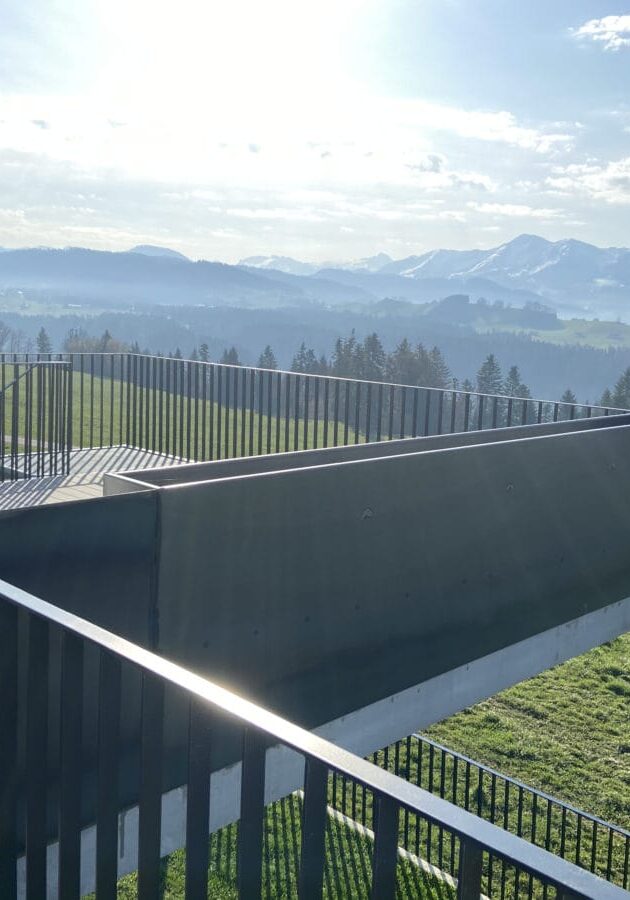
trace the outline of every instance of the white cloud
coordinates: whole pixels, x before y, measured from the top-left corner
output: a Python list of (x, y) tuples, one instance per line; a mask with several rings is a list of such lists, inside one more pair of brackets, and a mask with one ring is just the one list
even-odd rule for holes
[(546, 181), (547, 186), (556, 192), (568, 195), (573, 195), (577, 192), (585, 194), (593, 199), (621, 205), (630, 204), (630, 156), (604, 164), (593, 162), (577, 164), (554, 168), (552, 175)]
[(605, 50), (617, 51), (624, 47), (630, 47), (630, 15), (610, 15), (597, 19), (591, 19), (578, 28), (572, 30), (572, 34), (579, 39), (588, 39), (596, 42), (603, 43)]
[(523, 204), (503, 203), (481, 203), (469, 202), (468, 206), (478, 212), (489, 215), (496, 216), (502, 216), (518, 218), (528, 218), (544, 220), (561, 218), (565, 215), (561, 210), (550, 208), (538, 208)]

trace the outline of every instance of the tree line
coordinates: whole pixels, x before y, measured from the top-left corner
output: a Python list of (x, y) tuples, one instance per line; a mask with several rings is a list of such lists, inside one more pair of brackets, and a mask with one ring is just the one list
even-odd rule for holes
[[(379, 381), (508, 396), (525, 399), (531, 399), (530, 389), (523, 380), (518, 365), (511, 365), (505, 376), (496, 357), (492, 352), (484, 359), (474, 378), (465, 378), (461, 382), (453, 376), (441, 350), (435, 345), (428, 350), (421, 342), (412, 345), (406, 337), (396, 345), (393, 351), (387, 352), (376, 331), (359, 340), (353, 331), (350, 336), (337, 338), (330, 356), (318, 354), (303, 341), (291, 359), (290, 372), (335, 376), (363, 380)], [(151, 354), (149, 348), (141, 349), (137, 342), (129, 343), (117, 339), (106, 329), (100, 337), (91, 336), (84, 328), (71, 328), (62, 340), (61, 351), (69, 353), (91, 352), (98, 353), (129, 352)], [(42, 354), (53, 353), (52, 343), (45, 328), (41, 327), (34, 341), (19, 330), (12, 329), (0, 321), (0, 351), (22, 353), (36, 352)], [(599, 400), (600, 406), (630, 409), (630, 368), (628, 366), (611, 389), (606, 389)], [(256, 363), (258, 367), (273, 370), (279, 369), (274, 349), (266, 344)], [(231, 345), (225, 348), (218, 362), (227, 365), (242, 365), (237, 348)], [(192, 350), (188, 358), (194, 361), (210, 362), (209, 345), (204, 342)], [(177, 347), (166, 354), (159, 350), (152, 355), (183, 359), (182, 350)], [(577, 403), (577, 396), (568, 387), (560, 399), (566, 403)]]

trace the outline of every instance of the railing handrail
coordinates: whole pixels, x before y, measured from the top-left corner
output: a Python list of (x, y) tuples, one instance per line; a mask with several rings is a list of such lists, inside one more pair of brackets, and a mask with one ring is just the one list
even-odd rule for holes
[(565, 893), (587, 898), (597, 897), (603, 900), (628, 900), (626, 891), (544, 850), (357, 756), (206, 679), (133, 643), (0, 579), (0, 598), (88, 641), (205, 702), (244, 724), (261, 731), (280, 743), (324, 765), (328, 769), (357, 781), (377, 795), (389, 797), (402, 807), (448, 829), (462, 839), (514, 864), (517, 868), (543, 880)]
[[(159, 359), (180, 364), (190, 363), (202, 366), (219, 366), (223, 368), (253, 371), (278, 375), (296, 376), (314, 379), (344, 382), (380, 387), (431, 392), (437, 394), (453, 394), (465, 397), (477, 397), (490, 400), (505, 401), (509, 400), (537, 404), (557, 405), (567, 409), (578, 409), (605, 410), (607, 414), (624, 414), (630, 410), (594, 403), (574, 403), (556, 399), (524, 398), (506, 394), (492, 394), (473, 390), (467, 391), (460, 388), (448, 387), (443, 388), (421, 385), (353, 378), (338, 375), (300, 372), (282, 369), (270, 369), (246, 364), (238, 365), (213, 361), (195, 360), (126, 351), (63, 351), (63, 355), (70, 357), (110, 357), (114, 356), (150, 359)], [(62, 356), (61, 353), (52, 355)]]
[(489, 775), (494, 776), (514, 786), (538, 797), (570, 812), (586, 820), (597, 824), (610, 831), (614, 832), (624, 838), (630, 839), (630, 831), (625, 830), (624, 828), (578, 808), (565, 801), (521, 781), (456, 751), (422, 734), (415, 733), (411, 736), (424, 744), (435, 747), (436, 749), (461, 761), (469, 764)]

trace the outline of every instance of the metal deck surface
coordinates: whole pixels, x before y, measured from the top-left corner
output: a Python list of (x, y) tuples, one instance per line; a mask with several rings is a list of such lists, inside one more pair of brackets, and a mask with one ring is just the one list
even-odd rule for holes
[(71, 451), (70, 474), (49, 476), (15, 481), (7, 481), (0, 484), (0, 510), (36, 506), (53, 503), (81, 500), (102, 496), (102, 474), (107, 471), (120, 471), (132, 468), (150, 468), (180, 463), (182, 459), (124, 445), (111, 448), (100, 448)]

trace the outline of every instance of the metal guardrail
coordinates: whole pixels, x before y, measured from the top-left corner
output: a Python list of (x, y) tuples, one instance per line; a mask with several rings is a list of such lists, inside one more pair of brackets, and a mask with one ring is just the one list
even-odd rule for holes
[(6, 361), (6, 354), (0, 357), (0, 481), (22, 479), (69, 473), (70, 451), (72, 447), (72, 364), (68, 361)]
[[(138, 900), (152, 900), (159, 895), (164, 702), (185, 702), (189, 709), (186, 832), (186, 896), (192, 900), (208, 896), (209, 754), (214, 735), (225, 719), (242, 729), (242, 763), (238, 855), (238, 892), (242, 898), (260, 898), (263, 857), (263, 827), (266, 749), (272, 745), (285, 745), (305, 757), (304, 797), (298, 895), (302, 898), (321, 897), (324, 874), (328, 775), (334, 773), (371, 797), (372, 823), (375, 835), (372, 853), (371, 896), (382, 900), (395, 896), (400, 817), (413, 816), (449, 835), (456, 845), (459, 900), (478, 897), (484, 889), (484, 866), (488, 853), (508, 869), (515, 867), (556, 895), (615, 900), (628, 896), (623, 890), (465, 810), (362, 759), (163, 658), (4, 582), (0, 582), (0, 622), (7, 650), (0, 659), (0, 704), (3, 711), (0, 751), (0, 896), (12, 900), (17, 896), (18, 822), (25, 818), (26, 898), (45, 898), (47, 887), (47, 789), (51, 778), (59, 783), (54, 795), (58, 842), (59, 897), (68, 898), (80, 896), (81, 780), (84, 702), (98, 708), (98, 747), (96, 765), (96, 887), (99, 900), (116, 897), (118, 801), (116, 794), (119, 758), (121, 670), (130, 668), (141, 674), (140, 764), (137, 772), (139, 805)], [(52, 678), (50, 648), (60, 640), (59, 735), (48, 735), (49, 688)], [(98, 653), (99, 677), (95, 696), (85, 697), (84, 664), (87, 650)], [(47, 771), (49, 737), (60, 743), (58, 771)], [(26, 692), (19, 690), (18, 665), (23, 666)], [(26, 628), (18, 655), (18, 618)], [(23, 761), (24, 782), (18, 786), (17, 773)]]
[[(211, 460), (376, 441), (578, 419), (624, 412), (609, 407), (534, 399), (525, 399), (456, 390), (385, 383), (126, 353), (54, 354), (44, 358), (71, 361), (74, 370), (73, 385), (76, 409), (73, 436), (75, 448), (129, 445), (189, 460)], [(0, 354), (0, 361), (17, 359), (16, 355)], [(24, 353), (18, 357), (24, 362), (37, 357)]]
[[(627, 890), (630, 878), (630, 832), (497, 771), (422, 735), (414, 734), (371, 755), (370, 760), (375, 764), (470, 812)], [(439, 826), (405, 813), (399, 837), (401, 847), (453, 877), (457, 874), (457, 857), (453, 836)], [(503, 897), (509, 884), (510, 895), (533, 897), (533, 879), (517, 871), (507, 872), (504, 863), (490, 855), (486, 860), (484, 875), (489, 896), (497, 885)], [(339, 776), (332, 782), (331, 807), (365, 827), (367, 807), (364, 795)]]

